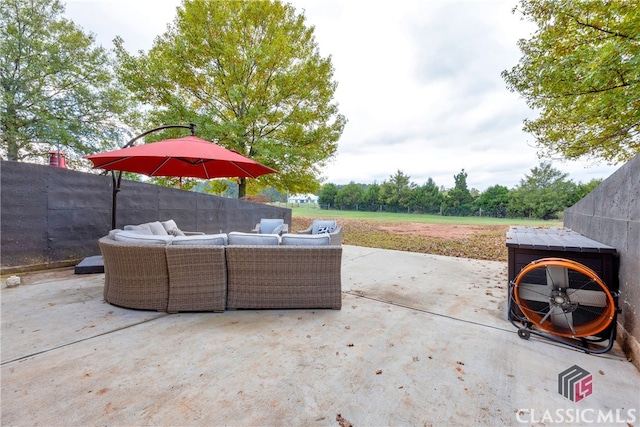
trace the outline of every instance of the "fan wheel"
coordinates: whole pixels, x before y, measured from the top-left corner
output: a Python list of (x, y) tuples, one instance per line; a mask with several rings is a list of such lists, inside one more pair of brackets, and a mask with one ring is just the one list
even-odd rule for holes
[(533, 262), (524, 267), (514, 281), (513, 294), (515, 302), (525, 317), (536, 327), (554, 335), (570, 338), (580, 338), (594, 336), (606, 329), (615, 318), (615, 303), (612, 295), (606, 286), (593, 270), (586, 266), (571, 260), (559, 258), (544, 258)]

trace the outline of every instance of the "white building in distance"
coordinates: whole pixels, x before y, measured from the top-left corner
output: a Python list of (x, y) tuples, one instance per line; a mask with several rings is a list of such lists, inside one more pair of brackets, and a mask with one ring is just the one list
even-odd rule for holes
[(287, 202), (287, 203), (300, 204), (317, 204), (318, 202), (319, 197), (316, 195), (309, 193), (307, 194), (298, 194), (288, 197)]

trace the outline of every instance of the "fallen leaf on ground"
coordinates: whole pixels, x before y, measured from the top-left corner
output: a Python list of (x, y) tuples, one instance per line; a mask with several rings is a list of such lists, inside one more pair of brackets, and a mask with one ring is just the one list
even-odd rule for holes
[(340, 427), (353, 427), (353, 425), (347, 420), (340, 415), (342, 414), (337, 414), (336, 421), (338, 421)]

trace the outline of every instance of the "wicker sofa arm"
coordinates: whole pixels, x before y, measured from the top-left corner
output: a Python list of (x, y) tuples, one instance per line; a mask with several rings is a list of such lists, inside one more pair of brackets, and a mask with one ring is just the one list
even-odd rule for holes
[(105, 273), (104, 300), (109, 303), (127, 308), (166, 311), (168, 302), (169, 288), (169, 277), (164, 244), (136, 244), (119, 242), (103, 236), (98, 242), (103, 257)]
[(169, 278), (169, 291), (167, 311), (171, 313), (187, 311), (203, 311), (224, 312), (226, 305), (227, 284), (225, 247), (210, 245), (205, 246), (185, 245), (167, 245), (166, 250)]
[[(333, 232), (329, 233), (331, 241), (331, 245), (338, 246), (342, 244), (342, 226), (338, 225)], [(298, 231), (298, 234), (312, 234), (312, 226), (310, 226), (307, 229)]]

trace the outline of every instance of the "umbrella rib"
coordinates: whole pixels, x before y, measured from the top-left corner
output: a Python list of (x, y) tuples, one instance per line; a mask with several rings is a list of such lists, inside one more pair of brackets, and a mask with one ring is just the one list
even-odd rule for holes
[(127, 156), (129, 157), (118, 158), (118, 159), (111, 160), (105, 163), (97, 165), (98, 164), (94, 165), (94, 168), (103, 168), (106, 166), (110, 166), (131, 158), (131, 156)]
[(164, 166), (170, 159), (170, 157), (166, 157), (163, 162), (154, 169), (149, 175), (150, 176), (154, 176), (154, 174)]
[(204, 173), (206, 177), (206, 179), (210, 179), (209, 176), (208, 171), (206, 167), (206, 163), (204, 162), (205, 161), (201, 162), (201, 164), (203, 168)]
[(246, 174), (247, 174), (247, 176), (252, 178), (256, 178), (256, 177), (245, 169), (235, 162), (234, 161), (230, 161), (230, 163), (234, 165), (237, 168)]
[(201, 165), (202, 166), (205, 177), (205, 179), (210, 179), (207, 168), (206, 169), (206, 164), (215, 160), (211, 159), (199, 159), (195, 161), (191, 161), (186, 158), (180, 157), (176, 157), (176, 159), (189, 164), (193, 166), (197, 165)]

